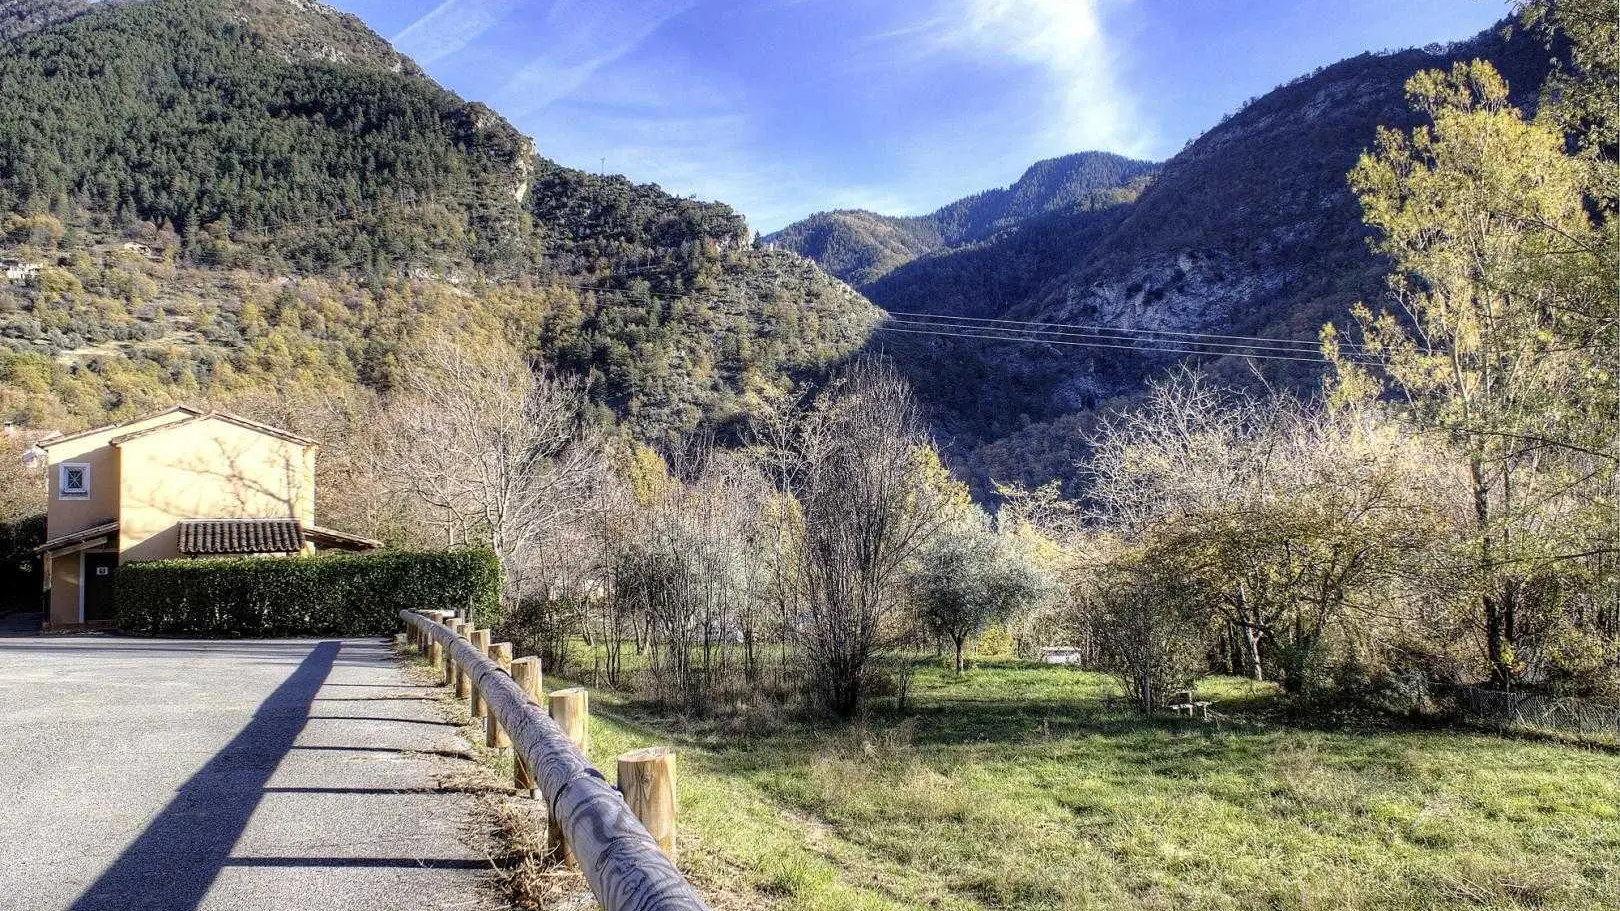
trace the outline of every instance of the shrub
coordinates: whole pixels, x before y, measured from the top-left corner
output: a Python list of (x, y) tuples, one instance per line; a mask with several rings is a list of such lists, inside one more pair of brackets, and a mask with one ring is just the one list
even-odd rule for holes
[(40, 604), (40, 562), (32, 549), (45, 541), (45, 515), (28, 515), (8, 522), (0, 522), (0, 616), (17, 610), (36, 609)]
[(480, 626), (490, 623), (498, 612), (499, 570), (494, 554), (484, 551), (421, 553), (384, 551), (376, 554), (138, 562), (119, 567), (115, 587), (118, 625), (129, 632), (237, 637), (380, 635), (397, 629), (400, 609), (471, 609)]

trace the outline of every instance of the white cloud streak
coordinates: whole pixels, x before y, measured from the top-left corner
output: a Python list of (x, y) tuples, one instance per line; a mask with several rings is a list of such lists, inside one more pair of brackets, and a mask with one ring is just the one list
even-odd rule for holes
[(519, 0), (447, 0), (395, 35), (391, 40), (399, 50), (425, 65), (441, 60), (460, 51), (490, 30), (517, 8)]
[(519, 116), (537, 112), (574, 93), (599, 71), (630, 53), (669, 20), (691, 8), (695, 0), (555, 0), (548, 13), (548, 41), (543, 52), (520, 69), (498, 92), (497, 105), (509, 114)]
[(935, 50), (963, 52), (985, 61), (1010, 61), (1040, 69), (1050, 86), (1049, 104), (1054, 102), (1041, 144), (1055, 150), (1074, 151), (1097, 148), (1142, 155), (1151, 147), (1150, 137), (1135, 116), (1131, 100), (1116, 75), (1116, 58), (1104, 29), (1103, 7), (1111, 0), (955, 0), (954, 15), (936, 17), (918, 28), (930, 37)]

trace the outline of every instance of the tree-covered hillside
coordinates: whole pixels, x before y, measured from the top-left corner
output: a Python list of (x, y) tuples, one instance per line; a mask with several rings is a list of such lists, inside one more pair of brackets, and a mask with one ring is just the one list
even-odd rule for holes
[(0, 256), (21, 268), (0, 287), (6, 419), (76, 425), (174, 398), (233, 393), (274, 383), (389, 389), (399, 352), (429, 336), (509, 338), (589, 380), (597, 400), (649, 436), (685, 433), (726, 422), (766, 392), (802, 380), (861, 346), (873, 316), (865, 300), (795, 256), (750, 249), (746, 222), (728, 206), (672, 197), (657, 187), (575, 171), (535, 156), (532, 142), (492, 110), (445, 91), (352, 16), (303, 0), (152, 0), (136, 3), (11, 3), (0, 14), (10, 36), (0, 42)]
[[(1383, 299), (1388, 264), (1374, 253), (1346, 175), (1383, 125), (1409, 129), (1421, 117), (1406, 101), (1403, 85), (1414, 73), (1476, 58), (1490, 59), (1509, 81), (1517, 105), (1533, 110), (1553, 57), (1542, 36), (1497, 28), (1455, 45), (1360, 55), (1298, 78), (1245, 105), (1164, 164), (1136, 199), (1088, 217), (1060, 216), (1033, 221), (966, 250), (923, 258), (862, 289), (884, 309), (1178, 332), (1314, 340), (1326, 322), (1347, 323), (1351, 305)], [(1185, 356), (1139, 348), (1083, 348), (895, 334), (883, 340), (928, 400), (957, 461), (979, 479), (1041, 481), (1076, 477), (1074, 462), (1084, 451), (1082, 428), (1096, 410), (1131, 398)], [(1256, 366), (1267, 381), (1296, 389), (1313, 388), (1327, 365), (1307, 362), (1193, 357), (1233, 384), (1254, 383)]]
[(353, 19), (322, 8), (264, 0), (155, 0), (100, 9), (19, 36), (0, 49), (0, 208), (23, 212), (50, 211), (69, 221), (84, 212), (91, 228), (114, 229), (144, 221), (176, 236), (183, 256), (198, 262), (277, 269), (386, 268), (402, 263), (517, 265), (533, 257), (519, 189), (531, 168), (529, 142), (490, 111), (446, 93)]
[(863, 290), (894, 270), (928, 254), (974, 244), (1046, 214), (1105, 207), (1135, 194), (1130, 187), (1152, 174), (1157, 165), (1105, 152), (1084, 152), (1038, 162), (1010, 187), (989, 190), (953, 202), (928, 215), (909, 217), (886, 216), (862, 210), (847, 210), (815, 214), (763, 239), (813, 259), (829, 271)]
[(60, 21), (87, 11), (90, 7), (90, 0), (0, 0), (0, 40), (16, 37), (54, 22)]

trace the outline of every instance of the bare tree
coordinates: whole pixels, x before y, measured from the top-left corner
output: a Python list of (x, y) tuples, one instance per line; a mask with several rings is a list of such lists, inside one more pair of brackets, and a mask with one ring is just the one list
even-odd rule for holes
[(510, 607), (537, 584), (545, 573), (544, 542), (585, 506), (603, 467), (599, 437), (587, 422), (587, 400), (578, 385), (548, 377), (512, 349), (470, 351), (446, 344), (430, 344), (412, 353), (397, 394), (388, 402), (383, 447), (384, 471), (396, 494), (417, 503), (443, 546), (488, 546), (500, 558), (504, 579), (503, 601)]
[(874, 660), (912, 637), (916, 627), (902, 594), (902, 567), (951, 516), (950, 504), (929, 482), (927, 454), (930, 450), (909, 385), (889, 367), (874, 362), (859, 362), (838, 378), (776, 437), (785, 447), (770, 457), (798, 502), (799, 517), (793, 528), (790, 582), (798, 614), (787, 621), (805, 660), (809, 691), (822, 706), (841, 717), (854, 715)]

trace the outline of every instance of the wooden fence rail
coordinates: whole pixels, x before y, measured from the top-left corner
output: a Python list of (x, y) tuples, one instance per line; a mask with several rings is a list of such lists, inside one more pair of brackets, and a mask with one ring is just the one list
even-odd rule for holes
[(517, 758), (521, 759), (548, 805), (549, 812), (604, 911), (708, 911), (704, 903), (621, 796), (592, 765), (557, 724), (503, 668), (448, 625), (408, 609), (400, 615), (416, 644), (427, 644), (429, 653), (441, 651), (450, 667), (478, 693), (482, 704), (506, 733)]

